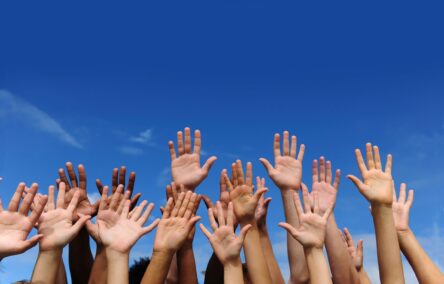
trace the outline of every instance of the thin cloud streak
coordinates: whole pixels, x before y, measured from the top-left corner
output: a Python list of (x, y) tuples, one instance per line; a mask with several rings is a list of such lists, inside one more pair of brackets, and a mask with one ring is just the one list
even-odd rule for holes
[(61, 126), (59, 122), (46, 113), (30, 103), (4, 90), (0, 90), (0, 117), (4, 116), (15, 119), (37, 130), (54, 136), (66, 143), (74, 147), (81, 149), (82, 145), (70, 134)]

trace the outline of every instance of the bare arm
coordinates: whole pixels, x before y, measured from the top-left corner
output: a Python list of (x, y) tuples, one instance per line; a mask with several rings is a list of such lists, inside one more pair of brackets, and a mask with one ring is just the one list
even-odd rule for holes
[(244, 177), (241, 161), (237, 160), (235, 167), (235, 176), (234, 180), (235, 186), (232, 185), (226, 174), (225, 176), (225, 180), (229, 190), (231, 200), (234, 206), (234, 211), (237, 219), (240, 223), (243, 230), (246, 226), (251, 226), (251, 228), (246, 236), (244, 244), (244, 251), (248, 270), (248, 274), (252, 283), (256, 284), (261, 283), (272, 283), (270, 275), (261, 245), (259, 231), (255, 219), (255, 211), (261, 195), (268, 189), (263, 188), (259, 189), (253, 194), (252, 176), (253, 176), (251, 163), (247, 163), (246, 170), (246, 177)]
[[(336, 223), (334, 212), (328, 217), (326, 233), (325, 245), (332, 275), (333, 283), (359, 283), (359, 279), (358, 274), (351, 260), (346, 244), (343, 240), (341, 232)], [(313, 160), (312, 168), (313, 192), (318, 192), (320, 207), (320, 212), (323, 214), (327, 209), (330, 203), (335, 204), (340, 181), (340, 170), (336, 170), (334, 181), (332, 177), (332, 166), (330, 161), (326, 161), (324, 157), (320, 157), (318, 170), (318, 160)]]
[(409, 226), (409, 212), (413, 202), (414, 196), (414, 191), (411, 189), (408, 194), (407, 201), (406, 198), (406, 184), (402, 182), (398, 201), (395, 194), (392, 206), (397, 235), (401, 250), (409, 262), (413, 269), (417, 278), (420, 283), (444, 283), (444, 276), (440, 270), (425, 252)]
[(344, 243), (346, 244), (348, 252), (355, 268), (358, 274), (359, 279), (359, 283), (366, 284), (371, 284), (371, 282), (364, 268), (363, 263), (363, 257), (364, 259), (363, 250), (363, 240), (359, 240), (357, 245), (355, 248), (354, 242), (352, 236), (346, 227), (343, 231)]
[(89, 281), (88, 283), (93, 284), (106, 283), (107, 279), (108, 267), (106, 255), (106, 251), (105, 250), (101, 244), (97, 243), (96, 246), (97, 247), (96, 251), (96, 255), (92, 268), (90, 276)]
[[(275, 166), (273, 167), (269, 161), (263, 158), (259, 159), (267, 171), (270, 177), (280, 190), (283, 204), (286, 221), (294, 227), (300, 226), (293, 200), (293, 193), (298, 191), (301, 185), (302, 173), (302, 162), (305, 150), (305, 146), (301, 144), (299, 153), (296, 159), (297, 146), (296, 143), (296, 136), (291, 136), (291, 145), (289, 139), (289, 133), (284, 130), (283, 149), (283, 155), (281, 155), (280, 138), (279, 134), (275, 134), (274, 139), (274, 148)], [(298, 284), (299, 283), (309, 283), (309, 276), (303, 248), (300, 243), (293, 238), (290, 234), (287, 234), (287, 246), (290, 271), (290, 283)]]
[(200, 224), (200, 227), (202, 231), (209, 240), (214, 251), (224, 268), (224, 284), (243, 284), (244, 282), (242, 268), (242, 264), (240, 258), (240, 251), (247, 232), (251, 227), (251, 225), (246, 225), (241, 231), (239, 236), (235, 235), (233, 223), (234, 215), (233, 208), (233, 204), (229, 202), (227, 218), (226, 219), (220, 202), (217, 202), (217, 217), (219, 225), (216, 222), (213, 210), (210, 208), (208, 212), (210, 223), (214, 233), (212, 235), (204, 225)]
[(382, 170), (381, 160), (378, 147), (376, 146), (372, 149), (371, 143), (367, 143), (366, 148), (367, 163), (368, 169), (366, 166), (359, 148), (355, 151), (358, 163), (364, 182), (353, 176), (348, 176), (354, 183), (362, 195), (371, 203), (373, 220), (376, 237), (378, 261), (380, 277), (381, 283), (404, 283), (404, 278), (400, 252), (394, 221), (392, 209), (393, 193), (393, 180), (391, 175), (392, 159), (391, 155), (388, 155), (386, 164), (385, 171)]
[(278, 224), (285, 229), (296, 239), (301, 243), (304, 248), (307, 263), (310, 276), (310, 283), (315, 284), (321, 284), (332, 283), (327, 264), (323, 255), (322, 249), (324, 244), (328, 217), (332, 211), (334, 203), (330, 204), (325, 212), (321, 215), (319, 207), (319, 199), (316, 191), (312, 191), (313, 201), (313, 211), (311, 204), (307, 188), (302, 184), (302, 194), (304, 202), (304, 211), (300, 201), (299, 194), (295, 193), (294, 196), (295, 207), (300, 220), (300, 225), (297, 229), (287, 223), (282, 223)]
[[(276, 259), (272, 246), (267, 227), (266, 221), (267, 217), (268, 207), (271, 201), (271, 197), (265, 199), (263, 194), (259, 200), (258, 206), (257, 206), (255, 214), (255, 219), (258, 227), (260, 238), (261, 244), (264, 254), (269, 272), (273, 283), (280, 284), (284, 284), (285, 282), (281, 271)], [(265, 179), (257, 177), (256, 179), (257, 189), (265, 188)]]
[(174, 254), (182, 247), (188, 235), (200, 217), (192, 216), (194, 204), (197, 200), (197, 195), (188, 190), (187, 193), (181, 192), (173, 208), (173, 198), (169, 198), (163, 214), (162, 219), (159, 224), (156, 234), (151, 261), (144, 275), (141, 283), (146, 284), (160, 284), (164, 283)]

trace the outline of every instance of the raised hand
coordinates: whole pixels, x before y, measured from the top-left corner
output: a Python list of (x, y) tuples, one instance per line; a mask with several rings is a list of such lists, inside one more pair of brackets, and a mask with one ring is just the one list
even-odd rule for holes
[(234, 178), (234, 187), (227, 175), (224, 175), (225, 181), (227, 185), (231, 201), (232, 201), (235, 213), (237, 218), (241, 224), (253, 223), (257, 206), (261, 196), (269, 189), (265, 188), (260, 188), (254, 194), (252, 180), (253, 176), (252, 169), (252, 164), (248, 161), (246, 168), (246, 175), (244, 178), (244, 174), (241, 161), (237, 159), (235, 166), (233, 166), (234, 170), (233, 174)]
[[(119, 168), (114, 168), (112, 174), (112, 194), (114, 194), (120, 184), (125, 188), (126, 180), (126, 167), (121, 165), (119, 173)], [(129, 192), (129, 196), (131, 199), (131, 210), (137, 203), (137, 202), (141, 196), (141, 193), (137, 193), (134, 197), (131, 197), (134, 191), (135, 179), (136, 181), (136, 175), (133, 170), (130, 174), (125, 192)], [(104, 187), (100, 179), (96, 179), (96, 185), (99, 192), (102, 196), (103, 187)], [(109, 203), (111, 199), (112, 195), (108, 197), (107, 203)]]
[(193, 216), (193, 210), (198, 196), (194, 193), (190, 191), (180, 193), (173, 209), (173, 198), (169, 198), (164, 210), (162, 218), (159, 223), (156, 234), (153, 248), (155, 252), (162, 251), (162, 252), (173, 253), (177, 251), (184, 243), (196, 223), (201, 218), (198, 216)]
[(319, 206), (320, 214), (324, 214), (331, 204), (335, 205), (336, 201), (336, 198), (340, 180), (340, 172), (339, 168), (336, 172), (335, 177), (333, 184), (332, 183), (332, 169), (330, 161), (325, 162), (325, 158), (320, 156), (320, 166), (318, 171), (318, 161), (316, 160), (313, 161), (312, 172), (313, 172), (312, 179), (313, 177), (312, 191), (317, 193), (319, 202)]
[[(224, 217), (227, 218), (228, 212), (228, 205), (230, 202), (230, 197), (224, 175), (227, 175), (227, 170), (223, 169), (220, 175), (220, 193), (219, 202), (221, 203), (222, 209), (224, 213)], [(214, 215), (217, 220), (217, 209), (216, 207), (208, 196), (202, 195), (202, 198), (207, 208), (213, 210)], [(236, 216), (233, 216), (233, 224), (236, 228), (237, 227), (238, 223)], [(233, 172), (235, 172), (235, 167), (234, 165)]]
[(88, 198), (86, 189), (87, 185), (86, 171), (83, 165), (78, 165), (78, 172), (79, 178), (78, 180), (73, 166), (71, 162), (67, 162), (66, 165), (67, 170), (70, 181), (68, 179), (63, 168), (60, 168), (58, 172), (59, 174), (59, 179), (56, 180), (58, 188), (61, 182), (65, 183), (66, 189), (66, 193), (64, 207), (67, 208), (71, 201), (74, 195), (78, 190), (79, 194), (79, 199), (78, 204), (74, 212), (74, 220), (78, 219), (79, 213), (82, 215), (96, 216), (99, 204), (99, 200), (95, 204), (91, 204)]
[(92, 224), (89, 220), (87, 223), (87, 228), (91, 235), (95, 235), (106, 248), (122, 254), (128, 254), (133, 245), (144, 235), (152, 231), (160, 221), (157, 219), (145, 228), (144, 225), (148, 219), (155, 204), (152, 203), (147, 206), (148, 202), (145, 200), (130, 212), (130, 207), (131, 201), (122, 197), (123, 186), (119, 186), (113, 195), (108, 205), (108, 187), (105, 186), (102, 191), (98, 215), (97, 216), (96, 224)]
[(359, 169), (363, 178), (363, 182), (353, 175), (346, 176), (353, 182), (360, 192), (370, 203), (382, 204), (387, 205), (392, 205), (393, 197), (393, 182), (391, 173), (392, 167), (392, 156), (388, 154), (384, 172), (383, 170), (378, 146), (372, 146), (369, 142), (366, 145), (366, 151), (367, 167), (360, 150), (356, 148), (355, 153)]
[[(167, 197), (167, 201), (169, 198), (173, 198), (173, 207), (178, 199), (180, 193), (182, 192), (186, 193), (186, 191), (183, 185), (180, 186), (178, 191), (175, 183), (173, 181), (171, 184), (166, 187)], [(200, 204), (201, 198), (202, 200), (202, 195), (197, 195), (196, 201), (194, 202), (194, 206), (192, 210), (192, 214), (193, 218), (195, 216)], [(194, 239), (195, 231), (195, 227), (194, 225), (192, 229), (190, 232), (187, 237), (186, 241), (192, 243)]]
[(409, 212), (413, 202), (414, 194), (414, 190), (412, 189), (409, 190), (407, 200), (406, 199), (406, 184), (402, 183), (400, 187), (399, 200), (396, 199), (396, 193), (397, 192), (393, 191), (393, 200), (392, 207), (395, 226), (397, 232), (404, 232), (409, 231)]
[(330, 203), (325, 212), (321, 215), (319, 203), (318, 192), (312, 192), (314, 206), (312, 208), (308, 191), (305, 185), (302, 184), (302, 193), (304, 204), (304, 211), (298, 194), (299, 193), (293, 193), (294, 201), (297, 213), (299, 217), (300, 223), (299, 227), (296, 228), (287, 223), (279, 223), (279, 226), (285, 229), (297, 240), (302, 244), (305, 249), (310, 248), (318, 248), (322, 249), (324, 243), (326, 231), (327, 220), (333, 208), (333, 203)]
[(359, 240), (357, 245), (356, 248), (352, 237), (352, 236), (346, 227), (343, 230), (343, 235), (345, 242), (347, 246), (347, 249), (353, 261), (355, 267), (357, 271), (361, 271), (361, 270), (363, 266), (363, 240)]
[(47, 196), (41, 196), (35, 206), (31, 214), (28, 216), (29, 211), (38, 190), (38, 186), (36, 183), (32, 184), (23, 200), (21, 206), (19, 206), (26, 186), (24, 183), (20, 183), (17, 188), (10, 202), (7, 210), (4, 210), (0, 199), (0, 259), (8, 256), (22, 253), (37, 244), (39, 240), (44, 236), (40, 234), (36, 235), (27, 240), (26, 239), (33, 227), (37, 222), (42, 213), (47, 201)]
[(80, 194), (79, 190), (75, 192), (67, 208), (65, 210), (65, 185), (63, 181), (59, 185), (59, 190), (57, 198), (57, 203), (55, 204), (55, 191), (54, 186), (49, 186), (48, 196), (48, 200), (45, 211), (41, 216), (39, 220), (38, 231), (43, 236), (39, 244), (40, 251), (45, 251), (62, 249), (67, 244), (75, 237), (86, 222), (91, 217), (87, 215), (81, 215), (76, 222), (73, 217), (79, 201)]
[[(266, 227), (266, 219), (267, 215), (268, 207), (272, 199), (273, 198), (269, 197), (265, 199), (264, 194), (262, 194), (259, 200), (255, 213), (255, 219), (256, 223), (258, 226), (258, 228), (262, 228)], [(265, 179), (263, 178), (257, 177), (256, 180), (256, 186), (257, 190), (265, 188)]]
[(287, 189), (297, 190), (300, 188), (302, 176), (302, 163), (305, 150), (305, 146), (301, 145), (298, 155), (296, 160), (297, 144), (297, 140), (296, 136), (291, 136), (291, 146), (289, 140), (289, 135), (288, 131), (284, 131), (283, 146), (283, 155), (281, 154), (280, 139), (280, 135), (275, 133), (274, 140), (274, 150), (275, 164), (274, 168), (267, 159), (263, 158), (259, 159), (266, 169), (270, 177), (280, 190), (289, 190)]
[(234, 229), (234, 218), (233, 205), (230, 201), (228, 208), (227, 217), (224, 216), (224, 212), (221, 203), (217, 202), (216, 206), (219, 225), (216, 222), (213, 210), (209, 209), (208, 212), (210, 223), (214, 233), (212, 235), (203, 224), (199, 224), (201, 229), (210, 242), (217, 257), (224, 266), (228, 263), (232, 262), (234, 263), (240, 261), (240, 252), (246, 235), (251, 226), (249, 225), (244, 226), (241, 230), (239, 236), (236, 236)]
[(184, 140), (182, 131), (177, 132), (178, 154), (177, 157), (173, 141), (169, 141), (169, 146), (171, 161), (171, 169), (173, 181), (177, 184), (183, 184), (186, 190), (194, 191), (197, 187), (207, 176), (212, 166), (217, 159), (214, 155), (208, 159), (201, 168), (200, 162), (201, 140), (201, 135), (199, 130), (195, 130), (194, 146), (194, 150), (191, 154), (191, 139), (190, 128), (186, 127), (185, 130), (185, 138)]

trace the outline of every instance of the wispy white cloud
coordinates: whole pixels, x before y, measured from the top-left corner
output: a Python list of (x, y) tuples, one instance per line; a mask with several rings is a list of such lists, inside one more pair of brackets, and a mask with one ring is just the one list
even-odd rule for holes
[(30, 103), (20, 98), (5, 90), (0, 90), (0, 116), (4, 116), (10, 119), (14, 119), (23, 123), (39, 131), (53, 135), (62, 141), (76, 148), (82, 148), (82, 145), (70, 134), (62, 127), (60, 123), (53, 118), (48, 114)]
[(146, 129), (138, 134), (138, 136), (136, 136), (130, 137), (130, 141), (143, 144), (147, 144), (151, 142), (152, 140), (152, 129)]
[(122, 153), (128, 155), (134, 155), (136, 156), (141, 155), (145, 152), (141, 149), (136, 147), (130, 146), (123, 146), (119, 148), (121, 152)]

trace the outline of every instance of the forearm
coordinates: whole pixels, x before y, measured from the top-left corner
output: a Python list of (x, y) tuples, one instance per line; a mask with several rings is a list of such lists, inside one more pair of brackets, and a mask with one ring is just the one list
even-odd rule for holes
[(174, 254), (173, 252), (154, 251), (152, 255), (150, 263), (143, 277), (141, 284), (164, 284), (168, 271), (170, 265)]
[(62, 253), (62, 249), (56, 249), (49, 251), (39, 251), (38, 257), (36, 262), (32, 276), (32, 283), (49, 284), (56, 283), (57, 275), (59, 267), (61, 260)]
[(259, 232), (261, 243), (269, 272), (273, 283), (280, 284), (284, 284), (285, 282), (279, 266), (276, 260), (276, 259), (272, 246), (269, 236), (268, 231), (265, 224), (259, 227)]
[[(305, 258), (304, 250), (301, 244), (296, 240), (287, 232), (287, 244), (288, 256), (290, 271), (290, 278), (289, 282), (292, 284), (309, 283), (309, 274)], [(281, 188), (281, 193), (286, 221), (286, 222), (296, 228), (299, 226), (299, 222), (293, 200), (293, 194), (297, 190), (282, 190)]]
[(59, 266), (56, 278), (56, 283), (65, 284), (67, 283), (66, 273), (64, 263), (63, 258), (62, 258), (60, 263)]
[(325, 245), (328, 257), (330, 268), (332, 275), (333, 283), (355, 283), (359, 284), (359, 278), (358, 274), (347, 249), (347, 247), (342, 238), (341, 232), (338, 227), (333, 212), (328, 219), (327, 224), (326, 236), (325, 241)]
[(244, 282), (243, 276), (242, 265), (240, 258), (239, 259), (231, 263), (224, 264), (224, 284), (243, 284)]
[(272, 283), (269, 271), (266, 263), (265, 258), (261, 244), (259, 233), (255, 222), (246, 222), (240, 225), (243, 227), (248, 224), (252, 224), (251, 228), (248, 232), (245, 238), (244, 245), (244, 249), (247, 267), (248, 267), (248, 272), (251, 282), (255, 284), (263, 283), (265, 284)]
[(108, 268), (105, 249), (101, 245), (97, 244), (96, 256), (93, 264), (90, 276), (89, 281), (90, 284), (96, 284), (103, 283), (103, 284), (107, 283), (107, 272)]
[(187, 242), (182, 247), (177, 253), (177, 260), (179, 276), (179, 283), (184, 284), (197, 284), (197, 276), (196, 267), (193, 249), (192, 242)]
[(418, 281), (421, 283), (444, 283), (444, 276), (439, 269), (423, 249), (422, 247), (411, 230), (410, 229), (406, 231), (397, 232), (400, 247), (403, 253), (412, 267), (414, 271)]
[(168, 271), (167, 276), (165, 283), (168, 284), (177, 284), (179, 280), (178, 273), (177, 253), (174, 255), (172, 260)]
[(128, 271), (128, 265), (129, 257), (128, 253), (121, 253), (107, 248), (106, 253), (106, 258), (109, 268), (107, 272), (107, 279), (106, 283), (111, 284), (126, 284), (129, 282)]
[(372, 211), (376, 237), (378, 262), (381, 284), (388, 283), (392, 284), (399, 283), (404, 283), (404, 278), (400, 252), (392, 211), (391, 205), (372, 204)]
[(93, 259), (90, 247), (89, 239), (89, 235), (85, 227), (80, 230), (78, 235), (73, 239), (69, 245), (69, 266), (71, 275), (72, 283), (87, 283), (90, 275), (94, 260)]
[(309, 272), (310, 276), (310, 284), (321, 284), (332, 283), (330, 275), (327, 264), (322, 251), (322, 248), (311, 248), (306, 250), (305, 251), (306, 259)]

